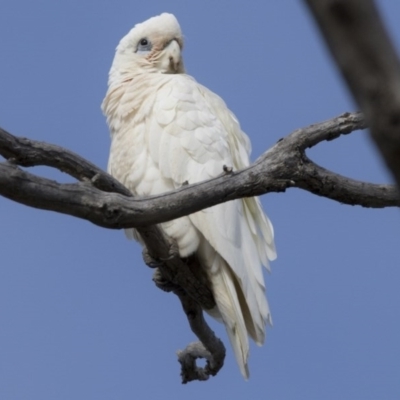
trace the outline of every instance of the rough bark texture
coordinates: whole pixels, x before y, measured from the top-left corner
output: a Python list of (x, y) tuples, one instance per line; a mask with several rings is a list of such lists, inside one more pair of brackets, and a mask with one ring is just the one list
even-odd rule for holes
[[(29, 206), (63, 213), (84, 219), (104, 227), (117, 229), (134, 227), (138, 230), (146, 244), (144, 259), (147, 265), (157, 269), (153, 280), (162, 290), (174, 292), (179, 298), (192, 330), (199, 339), (199, 343), (189, 345), (185, 350), (178, 353), (183, 384), (192, 380), (206, 380), (209, 376), (216, 375), (224, 364), (225, 347), (205, 322), (201, 310), (214, 308), (215, 302), (206, 279), (197, 273), (200, 269), (195, 258), (180, 259), (175, 244), (169, 242), (161, 230), (155, 224), (186, 215), (214, 205), (235, 199), (272, 192), (282, 192), (291, 187), (297, 187), (318, 195), (347, 204), (378, 208), (400, 205), (400, 197), (395, 186), (389, 185), (379, 185), (356, 181), (336, 174), (317, 165), (306, 156), (306, 150), (325, 140), (330, 140), (366, 127), (362, 114), (356, 113), (346, 113), (334, 119), (297, 130), (278, 142), (249, 167), (240, 171), (232, 171), (230, 166), (226, 166), (219, 177), (206, 182), (185, 186), (173, 192), (147, 198), (133, 198), (129, 190), (99, 168), (75, 154), (57, 146), (14, 136), (0, 128), (0, 153), (7, 161), (0, 163), (0, 195)], [(72, 184), (62, 184), (32, 174), (20, 168), (38, 165), (53, 167), (76, 178), (79, 182)], [(204, 368), (196, 367), (196, 358), (205, 358), (207, 362)]]
[[(63, 213), (82, 218), (104, 227), (116, 229), (147, 226), (174, 219), (229, 200), (275, 192), (282, 192), (291, 187), (297, 187), (342, 203), (377, 208), (399, 205), (399, 196), (393, 185), (379, 185), (362, 182), (347, 178), (325, 169), (312, 162), (305, 154), (305, 150), (325, 140), (331, 140), (366, 126), (363, 117), (358, 113), (347, 113), (328, 121), (297, 130), (280, 141), (246, 169), (225, 173), (220, 177), (192, 185), (186, 185), (172, 192), (140, 199), (131, 197), (126, 189), (107, 174), (92, 164), (73, 153), (56, 146), (14, 137), (0, 129), (0, 152), (9, 162), (0, 163), (0, 195), (29, 206)], [(44, 165), (56, 168), (82, 181), (74, 184), (63, 184), (33, 175), (18, 166)]]
[(365, 115), (371, 130), (371, 135), (386, 163), (400, 187), (400, 63), (374, 2), (370, 0), (305, 0), (316, 20), (329, 49), (347, 84), (355, 100)]

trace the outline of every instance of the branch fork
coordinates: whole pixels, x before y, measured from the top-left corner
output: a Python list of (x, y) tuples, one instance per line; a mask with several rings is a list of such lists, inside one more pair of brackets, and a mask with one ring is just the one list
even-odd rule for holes
[[(223, 365), (226, 351), (222, 341), (217, 338), (204, 319), (203, 310), (210, 310), (216, 305), (210, 286), (195, 255), (181, 260), (175, 244), (169, 241), (157, 224), (186, 215), (226, 201), (273, 192), (284, 192), (287, 188), (295, 187), (347, 204), (379, 208), (400, 205), (400, 195), (394, 185), (379, 185), (357, 181), (341, 176), (314, 163), (306, 154), (306, 150), (325, 140), (333, 140), (367, 126), (361, 113), (345, 113), (337, 118), (297, 130), (278, 142), (245, 170), (233, 171), (226, 167), (220, 177), (192, 185), (186, 184), (172, 192), (146, 198), (134, 198), (128, 189), (105, 172), (76, 154), (57, 146), (14, 136), (0, 128), (0, 154), (7, 160), (0, 163), (0, 195), (32, 207), (60, 212), (87, 220), (100, 226), (113, 229), (135, 228), (145, 244), (144, 261), (152, 268), (156, 268), (153, 280), (159, 288), (177, 295), (193, 332), (200, 341), (178, 352), (178, 359), (181, 364), (181, 374), (183, 384), (195, 380), (205, 380), (217, 374)], [(23, 170), (19, 166), (28, 167), (45, 165), (67, 173), (79, 181), (73, 184), (63, 184), (40, 177)], [(196, 362), (200, 357), (206, 360), (205, 368), (197, 366)]]

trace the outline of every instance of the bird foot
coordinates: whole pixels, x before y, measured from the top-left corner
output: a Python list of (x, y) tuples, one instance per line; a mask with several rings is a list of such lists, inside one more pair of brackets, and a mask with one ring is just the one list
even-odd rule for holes
[(163, 261), (167, 261), (177, 257), (180, 257), (179, 252), (179, 248), (176, 240), (170, 239), (170, 245), (168, 255), (168, 257)]
[(148, 252), (147, 248), (144, 248), (142, 252), (142, 256), (145, 263), (148, 267), (152, 268), (156, 268), (160, 267), (167, 261), (169, 261), (177, 257), (179, 257), (179, 250), (177, 242), (174, 240), (170, 239), (170, 245), (168, 253), (169, 254), (165, 257), (161, 257), (155, 258)]
[(142, 256), (145, 263), (148, 267), (153, 268), (157, 268), (161, 266), (162, 266), (163, 262), (162, 260), (153, 258), (149, 253), (147, 249), (148, 248), (144, 248), (142, 252)]
[(173, 292), (177, 291), (178, 287), (178, 286), (174, 284), (170, 281), (164, 277), (160, 269), (156, 268), (153, 275), (152, 279), (158, 288), (166, 292)]

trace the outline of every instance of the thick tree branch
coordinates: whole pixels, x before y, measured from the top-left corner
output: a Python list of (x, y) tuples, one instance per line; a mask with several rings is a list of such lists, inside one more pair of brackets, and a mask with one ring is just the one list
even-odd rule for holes
[[(135, 227), (144, 240), (147, 250), (145, 259), (149, 265), (158, 267), (156, 283), (165, 290), (172, 291), (179, 297), (191, 327), (202, 343), (192, 344), (178, 354), (182, 367), (182, 379), (184, 383), (195, 379), (204, 380), (218, 372), (224, 363), (225, 349), (222, 342), (216, 337), (203, 318), (202, 309), (211, 309), (216, 305), (207, 281), (195, 271), (202, 271), (197, 265), (197, 259), (180, 259), (174, 244), (170, 243), (156, 224), (183, 216), (226, 201), (272, 192), (281, 192), (291, 187), (296, 187), (343, 203), (368, 207), (400, 206), (400, 200), (396, 187), (389, 185), (379, 185), (355, 181), (322, 168), (310, 160), (305, 153), (306, 149), (316, 145), (322, 141), (336, 139), (341, 135), (365, 128), (365, 123), (360, 113), (348, 113), (328, 121), (297, 130), (278, 142), (252, 165), (244, 170), (231, 172), (228, 165), (223, 176), (193, 185), (186, 185), (173, 192), (147, 198), (133, 198), (129, 190), (99, 168), (73, 153), (57, 146), (22, 138), (17, 138), (0, 128), (0, 154), (9, 161), (0, 163), (0, 195), (33, 207), (55, 211), (82, 218), (104, 227), (117, 229)], [(67, 173), (81, 181), (73, 184), (63, 184), (36, 176), (19, 167), (44, 165), (56, 168)], [(198, 357), (207, 358), (206, 368), (197, 367), (195, 361)]]
[[(365, 128), (365, 124), (361, 115), (357, 113), (343, 115), (328, 121), (298, 130), (280, 141), (248, 168), (223, 175), (205, 182), (185, 186), (172, 192), (151, 197), (138, 199), (127, 196), (126, 189), (107, 174), (73, 153), (56, 146), (51, 146), (54, 159), (45, 156), (47, 149), (46, 145), (24, 139), (30, 150), (24, 155), (24, 148), (4, 141), (0, 142), (0, 154), (12, 162), (0, 163), (0, 194), (11, 199), (30, 206), (64, 213), (88, 220), (100, 226), (116, 229), (147, 226), (177, 218), (223, 202), (243, 197), (259, 195), (271, 192), (281, 192), (291, 187), (297, 187), (346, 204), (377, 208), (400, 205), (399, 196), (395, 188), (390, 185), (379, 185), (361, 182), (341, 176), (318, 166), (305, 156), (305, 149), (313, 146), (323, 140), (330, 140), (355, 130)], [(44, 178), (38, 177), (20, 169), (17, 165), (22, 158), (24, 165), (47, 165), (59, 168), (84, 181), (74, 184), (61, 184)], [(0, 131), (0, 139), (4, 136), (4, 131)], [(332, 191), (331, 183), (335, 185), (336, 190)], [(108, 193), (103, 191), (114, 191), (119, 193)]]
[(314, 16), (330, 50), (354, 98), (364, 113), (371, 129), (371, 134), (385, 161), (400, 187), (400, 63), (373, 0), (305, 0)]

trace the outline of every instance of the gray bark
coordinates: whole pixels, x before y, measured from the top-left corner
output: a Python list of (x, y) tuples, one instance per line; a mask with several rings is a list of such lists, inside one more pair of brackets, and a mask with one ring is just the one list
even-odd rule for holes
[[(315, 194), (346, 204), (377, 208), (393, 206), (399, 206), (399, 197), (394, 185), (380, 185), (356, 181), (327, 170), (311, 161), (305, 153), (306, 149), (312, 147), (325, 140), (333, 140), (344, 134), (367, 127), (360, 113), (347, 113), (328, 121), (297, 130), (281, 140), (265, 153), (248, 168), (238, 171), (227, 172), (221, 171), (221, 176), (202, 183), (184, 185), (175, 191), (146, 198), (132, 198), (127, 190), (110, 176), (92, 164), (75, 154), (57, 146), (14, 137), (3, 130), (0, 131), (0, 152), (9, 162), (0, 163), (0, 195), (29, 206), (64, 213), (90, 221), (103, 227), (116, 229), (148, 226), (180, 217), (220, 203), (244, 197), (260, 195), (272, 192), (282, 192), (291, 187), (301, 188)], [(18, 166), (44, 165), (56, 168), (71, 175), (81, 181), (74, 184), (63, 184), (33, 175)]]
[[(274, 192), (283, 192), (289, 188), (294, 187), (347, 204), (378, 208), (400, 206), (400, 197), (395, 186), (374, 184), (356, 181), (327, 170), (316, 164), (306, 156), (306, 150), (325, 140), (333, 140), (367, 126), (360, 113), (346, 113), (334, 119), (297, 130), (279, 141), (247, 169), (232, 172), (231, 166), (226, 166), (218, 178), (192, 185), (188, 184), (172, 192), (146, 198), (133, 198), (128, 189), (97, 167), (76, 154), (57, 146), (14, 136), (0, 128), (0, 153), (7, 161), (0, 163), (0, 195), (32, 207), (56, 211), (84, 219), (103, 227), (116, 229), (136, 227), (146, 244), (145, 261), (152, 268), (157, 267), (154, 279), (158, 287), (176, 294), (179, 298), (192, 330), (199, 339), (199, 343), (189, 345), (185, 350), (178, 353), (183, 384), (192, 380), (206, 380), (209, 376), (216, 375), (224, 363), (225, 349), (223, 344), (205, 322), (202, 311), (215, 307), (215, 302), (206, 278), (200, 274), (202, 270), (195, 257), (180, 259), (174, 243), (170, 243), (156, 224), (186, 215), (217, 204), (240, 198)], [(20, 168), (39, 165), (53, 167), (70, 175), (80, 181), (73, 184), (62, 184), (32, 174)], [(196, 367), (196, 358), (205, 358), (207, 362), (204, 368)]]
[(372, 0), (305, 0), (316, 21), (330, 51), (353, 97), (363, 112), (370, 127), (371, 136), (389, 169), (400, 188), (400, 62), (376, 7)]

